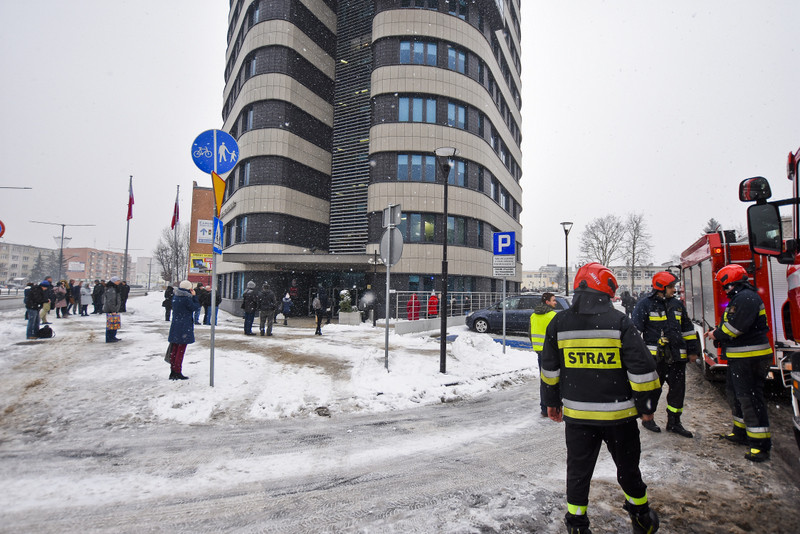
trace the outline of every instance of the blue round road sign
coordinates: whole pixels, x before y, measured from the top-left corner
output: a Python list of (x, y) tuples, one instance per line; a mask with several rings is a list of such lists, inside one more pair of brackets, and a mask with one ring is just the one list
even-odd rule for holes
[(236, 140), (229, 134), (221, 130), (208, 130), (198, 135), (191, 148), (192, 158), (197, 167), (202, 171), (209, 174), (213, 172), (220, 174), (226, 173), (234, 167), (239, 158), (239, 149)]

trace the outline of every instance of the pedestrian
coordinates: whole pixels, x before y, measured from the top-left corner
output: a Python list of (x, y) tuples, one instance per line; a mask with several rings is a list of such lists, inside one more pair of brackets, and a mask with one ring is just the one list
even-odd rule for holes
[[(275, 294), (270, 288), (268, 283), (264, 282), (258, 295), (260, 315), (260, 323), (259, 330), (261, 336), (272, 336), (272, 330), (277, 306)], [(265, 331), (265, 322), (266, 324), (266, 334)]]
[[(222, 300), (221, 293), (218, 289), (215, 294), (214, 319), (214, 325), (218, 325), (218, 319), (219, 307)], [(206, 312), (204, 316), (203, 323), (205, 325), (211, 325), (211, 320), (210, 315), (208, 307), (206, 307)], [(208, 295), (207, 299), (209, 307), (211, 302), (212, 288), (211, 286), (205, 286), (205, 290)]]
[[(202, 283), (198, 282), (194, 287), (195, 293), (202, 306), (202, 302), (206, 300), (204, 287)], [(201, 309), (194, 312), (193, 321), (195, 325), (200, 325), (200, 316), (202, 309)], [(210, 299), (209, 301), (208, 301), (210, 306)]]
[[(32, 282), (28, 282), (25, 287), (23, 294), (24, 298), (23, 299), (23, 303), (25, 307), (25, 317), (26, 323), (29, 319), (28, 300), (29, 294), (30, 296), (30, 291), (34, 284)], [(39, 315), (37, 310), (36, 314)]]
[(316, 319), (316, 324), (315, 335), (321, 335), (321, 329), (322, 319), (324, 315), (324, 309), (322, 306), (322, 301), (320, 297), (322, 293), (321, 289), (317, 294), (312, 301), (312, 308), (314, 312)]
[[(549, 292), (542, 293), (541, 302), (537, 303), (530, 318), (530, 336), (532, 344), (532, 349), (537, 352), (538, 363), (540, 372), (542, 367), (542, 356), (544, 339), (547, 326), (556, 314), (557, 301), (554, 294)], [(544, 383), (540, 380), (540, 408), (542, 417), (547, 417), (547, 408), (544, 403)]]
[(105, 287), (105, 282), (97, 279), (94, 281), (94, 285), (92, 293), (92, 302), (94, 309), (92, 314), (101, 314), (102, 312), (103, 295)]
[(125, 280), (122, 280), (118, 286), (120, 297), (120, 312), (127, 312), (126, 306), (130, 290), (130, 287)]
[(636, 300), (628, 291), (624, 291), (622, 297), (622, 304), (625, 310), (626, 316), (631, 317), (633, 310), (636, 305)]
[(438, 316), (439, 299), (435, 293), (435, 291), (432, 291), (431, 295), (428, 300), (427, 307), (427, 313), (429, 318), (434, 318)]
[(66, 288), (66, 280), (61, 280), (55, 285), (57, 286), (53, 289), (54, 299), (54, 305), (56, 312), (56, 318), (66, 318), (68, 314), (67, 312), (68, 300), (68, 292)]
[(249, 281), (247, 284), (247, 288), (243, 294), (242, 308), (244, 311), (244, 334), (250, 336), (254, 335), (252, 328), (256, 312), (259, 308), (258, 295), (255, 289), (256, 285), (254, 281)]
[(82, 282), (80, 281), (70, 280), (71, 293), (70, 304), (67, 311), (71, 314), (79, 314), (81, 303), (81, 290)]
[[(691, 439), (694, 435), (681, 424), (681, 416), (684, 408), (686, 367), (687, 361), (695, 362), (700, 351), (699, 339), (683, 303), (675, 297), (677, 277), (670, 272), (662, 271), (655, 274), (652, 279), (652, 291), (635, 306), (632, 316), (632, 322), (641, 333), (650, 353), (656, 359), (657, 370), (661, 383), (669, 386), (667, 397), (667, 421), (666, 430)], [(662, 431), (654, 420), (642, 422), (642, 426), (653, 433)]]
[(592, 262), (583, 266), (576, 272), (572, 306), (556, 315), (547, 327), (543, 348), (541, 379), (545, 384), (545, 401), (550, 419), (557, 422), (564, 421), (567, 452), (567, 509), (565, 521), (569, 533), (590, 533), (587, 511), (591, 479), (601, 446), (605, 442), (617, 469), (617, 479), (625, 495), (624, 509), (630, 514), (634, 533), (652, 533), (657, 531), (659, 523), (657, 515), (649, 506), (646, 488), (639, 467), (641, 448), (636, 418), (641, 415), (643, 420), (653, 419), (660, 392), (660, 385), (654, 361), (637, 330), (624, 313), (615, 309), (611, 302), (618, 285), (613, 273), (601, 264)]
[(49, 281), (45, 280), (39, 285), (31, 284), (26, 300), (27, 320), (28, 318), (26, 336), (29, 340), (38, 338), (38, 333), (40, 322), (40, 318), (39, 311), (44, 304), (48, 302), (45, 292), (45, 284), (49, 285)]
[(767, 407), (764, 397), (764, 385), (773, 357), (772, 349), (767, 336), (769, 331), (764, 304), (756, 289), (749, 284), (747, 272), (740, 264), (730, 264), (717, 271), (716, 279), (730, 299), (719, 326), (704, 335), (723, 347), (723, 353), (728, 362), (726, 392), (733, 416), (733, 431), (722, 436), (732, 442), (750, 446), (744, 458), (756, 462), (769, 460), (772, 442)]
[(419, 319), (419, 316), (421, 305), (416, 293), (413, 292), (406, 305), (407, 319), (413, 321)]
[(92, 290), (89, 286), (87, 281), (87, 284), (80, 284), (80, 295), (79, 299), (80, 311), (80, 316), (89, 316), (88, 307), (92, 302)]
[(47, 315), (54, 302), (54, 294), (53, 290), (52, 277), (47, 276), (40, 284), (43, 289), (46, 300), (43, 304), (40, 313), (40, 320), (41, 324), (50, 324), (47, 320)]
[(170, 283), (167, 287), (164, 293), (164, 299), (161, 306), (165, 308), (165, 320), (170, 322), (170, 318), (172, 306), (172, 301), (174, 294), (174, 288)]
[(195, 342), (194, 333), (194, 313), (202, 307), (191, 282), (185, 279), (180, 283), (178, 288), (174, 290), (171, 309), (173, 313), (168, 339), (170, 346), (170, 360), (171, 370), (169, 380), (185, 380), (189, 378), (182, 374), (182, 364), (187, 345)]
[[(202, 324), (206, 325), (210, 325), (209, 309), (211, 305), (211, 291), (201, 284), (198, 284), (195, 292), (202, 307), (204, 314)], [(199, 324), (199, 311), (197, 315), (198, 319)]]
[(103, 310), (106, 314), (106, 343), (113, 343), (121, 340), (117, 337), (117, 332), (121, 326), (121, 321), (119, 313), (121, 302), (118, 287), (120, 283), (119, 277), (113, 276), (106, 285), (103, 295)]
[(288, 327), (288, 323), (287, 319), (291, 311), (293, 304), (292, 300), (288, 291), (287, 291), (282, 300), (283, 325)]

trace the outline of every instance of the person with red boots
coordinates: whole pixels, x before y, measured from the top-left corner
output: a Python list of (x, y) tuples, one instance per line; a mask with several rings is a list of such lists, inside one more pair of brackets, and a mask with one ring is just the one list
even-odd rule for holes
[(182, 375), (182, 364), (186, 348), (188, 344), (194, 343), (194, 314), (201, 306), (190, 281), (184, 279), (174, 291), (172, 302), (172, 318), (168, 340), (170, 344), (170, 361), (171, 367), (170, 380), (185, 380), (189, 377)]

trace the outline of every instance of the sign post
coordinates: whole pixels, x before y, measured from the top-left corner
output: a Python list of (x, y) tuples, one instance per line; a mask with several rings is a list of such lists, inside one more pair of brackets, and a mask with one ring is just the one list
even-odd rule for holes
[(383, 225), (386, 229), (383, 234), (380, 244), (380, 256), (386, 266), (386, 304), (385, 327), (385, 369), (389, 372), (388, 357), (389, 335), (390, 299), (390, 274), (391, 266), (397, 263), (402, 255), (403, 243), (402, 235), (396, 227), (401, 221), (401, 205), (390, 205), (384, 210), (383, 221)]
[(213, 129), (205, 131), (198, 135), (194, 141), (191, 150), (193, 161), (200, 170), (211, 175), (215, 201), (212, 246), (212, 275), (211, 314), (210, 357), (210, 386), (214, 387), (214, 366), (215, 330), (217, 319), (216, 299), (217, 289), (217, 278), (216, 273), (217, 259), (216, 254), (222, 254), (222, 239), (221, 222), (218, 218), (225, 188), (225, 181), (219, 176), (233, 169), (239, 158), (239, 148), (235, 139), (225, 131)]
[(503, 352), (505, 355), (506, 349), (506, 286), (507, 276), (516, 276), (516, 261), (515, 232), (497, 232), (493, 234), (493, 277), (502, 277), (502, 296), (503, 318), (502, 326), (503, 336)]

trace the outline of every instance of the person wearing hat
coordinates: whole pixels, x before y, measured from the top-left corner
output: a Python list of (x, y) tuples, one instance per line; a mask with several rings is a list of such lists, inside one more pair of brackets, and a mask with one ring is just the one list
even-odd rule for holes
[(40, 319), (39, 311), (45, 303), (49, 303), (45, 294), (46, 287), (49, 287), (49, 282), (45, 280), (41, 284), (37, 285), (31, 284), (31, 286), (26, 301), (26, 306), (28, 313), (27, 339), (37, 339), (37, 334), (39, 329)]
[(190, 281), (184, 279), (174, 291), (172, 299), (172, 319), (168, 339), (170, 346), (170, 361), (171, 367), (170, 380), (184, 380), (189, 379), (182, 372), (182, 364), (186, 348), (188, 344), (194, 343), (194, 313), (202, 307)]
[(243, 294), (243, 301), (241, 306), (244, 311), (244, 334), (249, 336), (253, 335), (252, 328), (256, 312), (259, 308), (259, 303), (258, 294), (255, 289), (256, 285), (254, 281), (249, 281), (247, 284), (247, 288)]
[(106, 343), (113, 343), (121, 340), (116, 337), (117, 331), (121, 326), (121, 322), (119, 313), (121, 304), (121, 300), (118, 288), (120, 281), (119, 277), (113, 275), (106, 286), (103, 295), (103, 310), (106, 315)]
[(46, 300), (41, 309), (40, 314), (40, 320), (41, 324), (50, 324), (47, 320), (47, 315), (51, 308), (55, 297), (53, 290), (52, 276), (46, 276), (40, 285), (43, 289)]
[[(261, 290), (258, 295), (260, 314), (260, 323), (259, 330), (261, 336), (272, 336), (272, 330), (277, 306), (276, 297), (274, 293), (267, 282), (264, 282)], [(265, 330), (265, 322), (266, 324), (266, 333)]]

